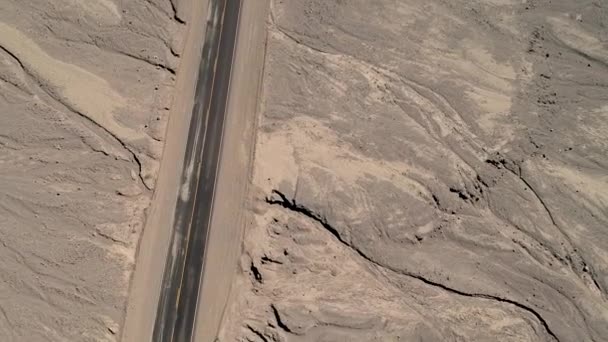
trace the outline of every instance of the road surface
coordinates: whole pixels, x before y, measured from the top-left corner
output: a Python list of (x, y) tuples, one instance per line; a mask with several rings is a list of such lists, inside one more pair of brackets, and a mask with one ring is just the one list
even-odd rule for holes
[(225, 115), (230, 83), (233, 56), (235, 47), (241, 0), (210, 0), (207, 26), (187, 144), (180, 190), (175, 213), (174, 228), (167, 258), (154, 328), (153, 341), (191, 341), (194, 331), (206, 248), (213, 207), (216, 178), (219, 165)]

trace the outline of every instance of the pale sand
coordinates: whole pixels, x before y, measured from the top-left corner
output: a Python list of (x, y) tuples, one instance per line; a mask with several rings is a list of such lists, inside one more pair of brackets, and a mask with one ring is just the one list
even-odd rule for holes
[(606, 210), (608, 116), (607, 5), (596, 1), (352, 1), (271, 1), (262, 99), (243, 252), (230, 305), (218, 338), (224, 341), (608, 341), (608, 214)]
[(142, 1), (83, 1), (64, 0), (48, 2), (27, 0), (3, 2), (0, 12), (0, 215), (0, 253), (1, 303), (0, 341), (117, 341), (121, 333), (137, 247), (155, 186), (171, 103), (182, 38), (186, 25), (175, 20), (170, 0)]

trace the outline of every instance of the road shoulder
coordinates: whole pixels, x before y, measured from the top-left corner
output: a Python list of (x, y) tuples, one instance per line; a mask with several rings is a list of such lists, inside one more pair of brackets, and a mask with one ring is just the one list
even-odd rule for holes
[(233, 282), (242, 248), (243, 228), (246, 222), (244, 213), (250, 176), (257, 118), (258, 98), (262, 74), (266, 33), (265, 21), (268, 9), (268, 1), (244, 1), (242, 7), (227, 110), (219, 169), (215, 193), (215, 199), (204, 268), (205, 272), (199, 300), (199, 309), (194, 341), (211, 341), (215, 338), (229, 300)]
[(121, 341), (149, 341), (152, 335), (165, 262), (170, 240), (172, 224), (182, 170), (187, 136), (191, 116), (197, 75), (200, 62), (207, 12), (208, 1), (185, 1), (190, 7), (192, 15), (188, 23), (188, 32), (185, 40), (174, 93), (174, 98), (166, 134), (167, 138), (162, 160), (156, 189), (138, 250), (135, 269), (131, 283), (128, 306)]

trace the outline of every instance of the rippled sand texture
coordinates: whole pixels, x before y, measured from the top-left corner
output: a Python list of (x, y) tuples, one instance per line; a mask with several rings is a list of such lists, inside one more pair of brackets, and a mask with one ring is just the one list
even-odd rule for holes
[(220, 337), (225, 341), (608, 341), (608, 3), (601, 1), (526, 1), (516, 0), (458, 1), (274, 0), (269, 25), (264, 87), (253, 179), (253, 204), (235, 296)]
[(0, 218), (0, 341), (116, 341), (122, 323), (137, 244), (156, 179), (181, 43), (183, 27), (169, 0), (129, 1), (102, 0), (78, 1), (4, 0), (0, 5)]

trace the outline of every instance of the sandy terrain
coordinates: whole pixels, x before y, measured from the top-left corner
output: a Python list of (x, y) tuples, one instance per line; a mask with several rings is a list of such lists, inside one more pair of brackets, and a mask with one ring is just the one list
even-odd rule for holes
[(156, 182), (184, 31), (184, 13), (169, 0), (111, 0), (77, 1), (4, 0), (0, 4), (0, 240), (0, 313), (0, 341), (115, 341), (121, 329), (137, 245)]
[(270, 9), (262, 102), (259, 118), (248, 225), (233, 297), (218, 339), (224, 341), (608, 341), (608, 91), (608, 3), (596, 0), (571, 1), (509, 0), (461, 1), (273, 0)]

